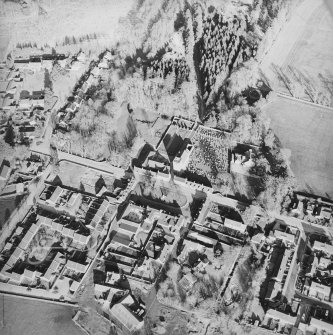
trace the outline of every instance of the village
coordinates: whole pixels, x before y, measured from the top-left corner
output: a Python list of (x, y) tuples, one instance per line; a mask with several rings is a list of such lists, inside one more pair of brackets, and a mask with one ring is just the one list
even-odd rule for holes
[[(51, 149), (56, 152), (58, 169), (52, 169), (53, 158), (47, 136), (51, 129), (54, 134), (67, 132), (90, 87), (103, 81), (113, 60), (113, 53), (108, 50), (89, 65), (86, 56), (83, 52), (70, 56), (56, 53), (35, 55), (25, 58), (16, 58), (1, 64), (1, 136), (5, 136), (10, 126), (13, 132), (13, 143), (28, 145), (29, 153), (25, 160), (1, 161), (0, 173), (2, 185), (0, 196), (25, 195), (22, 213), (10, 216), (12, 224), (0, 240), (0, 292), (76, 305), (79, 296), (85, 290), (87, 277), (93, 272), (93, 286), (95, 299), (103, 316), (114, 323), (125, 334), (132, 334), (143, 326), (146, 313), (151, 307), (135, 294), (137, 288), (148, 295), (154, 292), (161, 303), (183, 310), (195, 309), (203, 314), (205, 299), (212, 299), (217, 310), (236, 320), (238, 324), (256, 327), (262, 331), (290, 334), (331, 334), (333, 321), (333, 248), (332, 232), (333, 220), (332, 203), (326, 199), (293, 193), (291, 197), (289, 216), (282, 215), (267, 219), (259, 208), (213, 188), (218, 182), (218, 173), (249, 173), (256, 147), (242, 143), (230, 143), (230, 133), (176, 116), (172, 119), (157, 143), (150, 151), (139, 152), (137, 161), (126, 169), (80, 156), (61, 145)], [(72, 99), (54, 109), (56, 102), (50, 95), (45, 78), (55, 65), (70, 71), (80, 71), (81, 75), (72, 92)], [(87, 182), (70, 183), (62, 164), (67, 164), (77, 174), (88, 174)], [(258, 266), (251, 268), (246, 279), (242, 277), (242, 267), (258, 259)], [(260, 307), (247, 314), (241, 311), (241, 304), (255, 303)], [(257, 272), (261, 274), (260, 285), (254, 286), (252, 280)], [(163, 329), (164, 324), (162, 318), (156, 321), (154, 329)], [(253, 290), (253, 297), (245, 301), (247, 288)], [(211, 292), (202, 293), (202, 284), (210, 288)], [(246, 215), (250, 210), (253, 214), (254, 221)], [(243, 148), (237, 152), (231, 149), (237, 146)]]

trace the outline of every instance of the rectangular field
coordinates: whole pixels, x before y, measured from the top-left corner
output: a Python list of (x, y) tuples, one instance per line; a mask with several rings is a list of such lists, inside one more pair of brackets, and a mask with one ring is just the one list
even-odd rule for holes
[[(278, 91), (288, 93), (288, 91), (285, 85), (274, 69), (274, 65), (281, 69), (288, 78), (294, 83), (298, 81), (292, 74), (289, 67), (303, 76), (321, 95), (319, 99), (326, 105), (332, 105), (333, 52), (333, 18), (332, 13), (327, 5), (328, 1), (322, 0), (303, 0), (291, 14), (289, 21), (285, 23), (278, 35), (269, 51), (265, 55), (260, 65), (263, 72), (268, 79), (272, 88)], [(294, 89), (293, 94), (300, 94), (301, 98), (304, 94)], [(304, 89), (304, 84), (301, 79), (300, 83)]]
[(290, 158), (291, 168), (300, 185), (300, 190), (327, 197), (333, 199), (333, 110), (319, 107), (299, 101), (279, 96), (275, 101), (265, 106), (263, 109), (271, 119), (271, 127), (280, 141), (283, 148), (292, 150)]

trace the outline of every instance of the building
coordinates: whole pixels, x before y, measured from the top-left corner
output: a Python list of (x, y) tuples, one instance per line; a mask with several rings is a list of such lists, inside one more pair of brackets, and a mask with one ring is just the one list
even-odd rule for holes
[(110, 204), (109, 203), (107, 200), (103, 200), (94, 216), (90, 222), (87, 226), (89, 229), (94, 230), (101, 222), (104, 216), (108, 210)]
[(247, 226), (241, 222), (229, 219), (230, 218), (225, 218), (224, 225), (227, 228), (235, 230), (243, 234), (247, 233), (246, 232)]
[(186, 170), (190, 160), (190, 157), (194, 149), (194, 146), (189, 139), (185, 139), (179, 151), (173, 161), (173, 166), (174, 170), (180, 172)]
[(133, 334), (136, 329), (142, 325), (142, 321), (141, 320), (137, 315), (132, 312), (130, 308), (120, 303), (119, 304), (115, 304), (110, 310), (109, 314), (110, 318), (116, 325), (124, 334), (129, 335)]
[(333, 254), (333, 245), (326, 244), (318, 241), (315, 241), (313, 246), (313, 250), (316, 252), (321, 252), (328, 256), (332, 256)]
[(187, 292), (192, 289), (197, 280), (197, 279), (193, 274), (189, 273), (187, 273), (187, 274), (183, 276), (179, 282), (179, 285)]
[(333, 335), (333, 327), (331, 323), (328, 323), (317, 319), (312, 317), (309, 325), (312, 329), (311, 330), (316, 332), (316, 334), (322, 334)]
[(10, 166), (6, 165), (4, 161), (3, 161), (0, 167), (0, 180), (7, 180), (9, 178), (11, 171), (11, 170)]
[(328, 286), (323, 285), (312, 281), (309, 291), (309, 296), (315, 298), (320, 299), (318, 300), (330, 301), (331, 292), (331, 288)]
[(49, 267), (42, 277), (41, 276), (41, 281), (47, 288), (51, 288), (60, 272), (66, 262), (65, 258), (62, 254), (58, 252), (55, 257), (52, 261)]
[[(285, 329), (288, 328), (289, 330), (295, 325), (296, 321), (296, 318), (286, 314), (273, 309), (269, 309), (266, 313), (263, 321), (262, 324), (265, 328), (269, 328), (272, 330), (276, 329), (280, 333), (283, 327)], [(290, 334), (290, 331), (286, 332), (283, 333)]]
[(284, 244), (289, 245), (295, 245), (295, 236), (291, 234), (277, 230), (275, 230), (274, 233), (274, 237), (278, 240), (284, 241), (283, 242)]
[(88, 264), (84, 265), (85, 264), (81, 264), (70, 260), (66, 263), (66, 268), (73, 271), (77, 273), (85, 273), (87, 270)]

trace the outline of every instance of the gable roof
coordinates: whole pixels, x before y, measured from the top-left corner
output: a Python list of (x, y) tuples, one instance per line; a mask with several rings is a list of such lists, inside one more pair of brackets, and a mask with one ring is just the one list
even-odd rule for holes
[(138, 317), (126, 306), (120, 303), (115, 305), (110, 309), (110, 316), (115, 319), (120, 323), (129, 331), (131, 331), (135, 329), (140, 323), (140, 321)]

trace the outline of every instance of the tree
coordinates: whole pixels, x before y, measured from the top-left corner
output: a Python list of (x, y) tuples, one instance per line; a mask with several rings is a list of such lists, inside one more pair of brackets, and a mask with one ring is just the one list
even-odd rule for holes
[(7, 127), (6, 132), (4, 138), (5, 142), (12, 146), (12, 148), (15, 144), (15, 133), (12, 125), (11, 124)]

